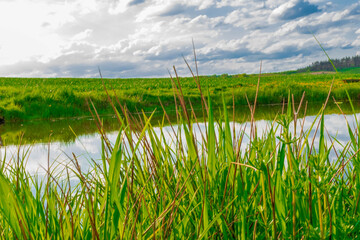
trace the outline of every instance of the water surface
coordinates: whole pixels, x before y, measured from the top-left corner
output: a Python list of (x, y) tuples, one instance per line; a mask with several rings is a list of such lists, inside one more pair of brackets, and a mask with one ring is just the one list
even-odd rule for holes
[[(58, 165), (63, 165), (70, 164), (73, 154), (77, 157), (83, 169), (87, 169), (92, 160), (98, 161), (101, 157), (101, 137), (99, 133), (94, 120), (90, 118), (78, 118), (74, 119), (67, 119), (48, 121), (35, 121), (18, 123), (16, 122), (10, 122), (0, 126), (0, 134), (3, 145), (0, 149), (1, 159), (5, 158), (9, 161), (15, 161), (18, 157), (22, 158), (26, 152), (27, 170), (33, 173), (38, 172), (44, 172), (43, 168), (47, 168), (48, 160), (51, 164)], [(351, 112), (349, 104), (341, 104), (346, 116), (341, 115), (334, 104), (330, 104), (328, 108), (325, 117), (325, 124), (328, 135), (328, 143), (333, 136), (338, 140), (335, 145), (338, 150), (349, 141), (349, 137), (345, 117), (346, 117), (351, 127), (355, 123), (353, 115), (348, 113)], [(256, 114), (256, 124), (259, 134), (269, 129), (273, 119), (282, 112), (283, 107), (280, 105), (269, 105), (265, 106), (258, 106)], [(236, 108), (235, 117), (231, 115), (233, 109), (229, 108), (231, 122), (231, 128), (235, 127), (235, 131), (238, 135), (244, 129), (247, 137), (250, 133), (249, 121), (250, 117), (249, 110), (244, 106)], [(120, 126), (117, 119), (112, 116), (102, 117), (104, 128), (110, 141), (115, 142), (118, 132)], [(321, 104), (314, 104), (307, 108), (304, 128), (308, 129), (315, 118), (316, 113), (320, 110)], [(206, 132), (205, 124), (200, 122), (199, 125), (194, 124), (193, 128), (196, 136), (201, 137), (200, 131)], [(161, 114), (157, 114), (152, 122), (156, 131), (161, 131), (156, 126), (163, 121), (167, 123)], [(166, 126), (162, 128), (170, 142), (172, 139), (172, 130), (170, 126)], [(249, 140), (246, 136), (242, 147), (245, 148)], [(172, 122), (176, 120), (176, 116), (171, 116)], [(300, 111), (299, 116), (303, 116), (304, 111)], [(200, 111), (198, 120), (202, 119)], [(216, 112), (217, 117), (222, 113)], [(355, 108), (360, 109), (356, 103)], [(315, 146), (318, 140), (315, 138)]]

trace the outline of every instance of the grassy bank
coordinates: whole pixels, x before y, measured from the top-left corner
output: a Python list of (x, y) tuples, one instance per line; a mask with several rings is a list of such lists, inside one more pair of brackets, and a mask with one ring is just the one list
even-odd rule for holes
[[(0, 125), (0, 135), (4, 145), (17, 145), (20, 138), (23, 144), (48, 143), (49, 139), (49, 135), (51, 132), (51, 140), (55, 142), (70, 143), (75, 141), (76, 137), (69, 127), (71, 127), (77, 136), (97, 134), (98, 130), (92, 118), (73, 118), (59, 119), (55, 121), (39, 120), (25, 121), (20, 124), (17, 122), (10, 122)], [(283, 104), (277, 105), (258, 105), (257, 110), (254, 115), (254, 120), (267, 120), (272, 121), (277, 115), (282, 114)], [(228, 107), (230, 119), (234, 119), (236, 123), (245, 123), (251, 120), (249, 107), (243, 105), (241, 106), (235, 106), (235, 112), (232, 107)], [(113, 116), (103, 116), (102, 119), (105, 132), (110, 132), (117, 131), (119, 127), (118, 120)], [(300, 109), (299, 116), (313, 116), (317, 114), (321, 107), (321, 102), (308, 103), (305, 114), (304, 109)], [(151, 124), (155, 127), (167, 125), (167, 121), (163, 122), (163, 114), (160, 112), (155, 112), (151, 120)], [(329, 102), (324, 114), (341, 114), (336, 104)], [(352, 110), (351, 105), (346, 101), (341, 104), (342, 111), (346, 114), (351, 114)], [(175, 109), (171, 109), (168, 113), (171, 122), (176, 123), (176, 113)], [(220, 116), (222, 111), (221, 108), (214, 107), (214, 116)], [(203, 112), (200, 110), (196, 110), (196, 116), (203, 121)], [(359, 112), (360, 106), (360, 102), (352, 102), (357, 113)]]
[[(25, 120), (42, 118), (46, 119), (51, 118), (82, 116), (90, 115), (86, 99), (91, 99), (100, 114), (114, 113), (107, 101), (107, 96), (100, 79), (37, 79), (15, 78), (0, 78), (0, 115), (7, 120)], [(259, 90), (258, 104), (281, 103), (287, 95), (289, 89), (294, 95), (295, 101), (299, 101), (304, 90), (306, 93), (306, 100), (310, 102), (324, 101), (333, 78), (336, 78), (332, 93), (335, 98), (340, 101), (347, 99), (346, 92), (347, 90), (353, 100), (359, 99), (360, 82), (345, 83), (340, 79), (360, 79), (360, 74), (344, 73), (340, 75), (303, 73), (299, 74), (280, 73), (272, 74), (262, 74), (262, 83)], [(159, 98), (163, 103), (166, 110), (174, 110), (174, 100), (172, 84), (170, 79), (105, 79), (105, 83), (109, 91), (110, 96), (115, 102), (116, 98), (132, 112), (142, 109), (146, 111), (152, 111), (156, 108), (160, 110)], [(200, 84), (204, 90), (208, 89), (215, 105), (222, 105), (222, 95), (224, 95), (226, 104), (232, 105), (233, 101), (232, 96), (234, 96), (236, 106), (247, 105), (246, 95), (250, 101), (254, 101), (258, 75), (248, 75), (244, 74), (234, 75), (224, 75), (218, 76), (203, 76), (199, 77)], [(181, 84), (184, 97), (192, 102), (194, 108), (201, 109), (200, 96), (193, 78), (179, 78)]]
[[(177, 93), (183, 115), (178, 115), (177, 121), (171, 124), (180, 124), (183, 128), (171, 128), (172, 140), (168, 140), (168, 133), (163, 130), (164, 122), (157, 131), (151, 124), (151, 116), (143, 116), (142, 121), (136, 121), (129, 115), (125, 118), (119, 117), (119, 133), (116, 143), (109, 143), (100, 121), (97, 125), (103, 137), (103, 157), (98, 161), (90, 160), (93, 166), (87, 171), (82, 170), (75, 155), (71, 157), (71, 163), (67, 165), (48, 166), (44, 177), (32, 176), (25, 170), (26, 158), (14, 158), (10, 163), (3, 161), (0, 167), (0, 237), (7, 239), (193, 239), (303, 239), (326, 239), (354, 239), (359, 237), (360, 229), (359, 221), (360, 213), (359, 206), (360, 192), (359, 175), (360, 147), (359, 123), (348, 129), (351, 140), (335, 152), (335, 159), (330, 159), (330, 152), (335, 151), (333, 143), (337, 140), (327, 141), (323, 109), (318, 114), (312, 128), (319, 132), (319, 140), (315, 146), (309, 129), (303, 129), (301, 121), (296, 120), (297, 115), (289, 103), (286, 113), (277, 117), (266, 133), (258, 134), (251, 123), (250, 145), (244, 144), (244, 130), (235, 136), (225, 104), (219, 117), (214, 116), (212, 102), (207, 102), (207, 128), (195, 136), (193, 127), (197, 120), (191, 112), (182, 95)], [(295, 133), (289, 126), (292, 120), (297, 125)]]

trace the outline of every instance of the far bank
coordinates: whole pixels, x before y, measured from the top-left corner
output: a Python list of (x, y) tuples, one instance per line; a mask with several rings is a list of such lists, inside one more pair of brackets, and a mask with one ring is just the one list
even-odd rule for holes
[[(38, 119), (48, 119), (89, 116), (89, 104), (91, 100), (99, 114), (110, 114), (114, 112), (108, 101), (107, 94), (101, 79), (93, 78), (89, 79), (81, 78), (0, 78), (0, 117), (7, 121), (16, 121)], [(287, 72), (283, 73), (267, 73), (261, 75), (257, 104), (280, 104), (286, 101), (289, 91), (294, 95), (295, 102), (300, 100), (305, 91), (305, 100), (309, 102), (323, 102), (326, 98), (333, 79), (334, 81), (331, 99), (341, 102), (348, 100), (347, 91), (352, 101), (360, 100), (360, 74), (348, 73), (335, 74), (331, 72), (301, 73)], [(174, 85), (181, 84), (181, 91), (188, 103), (190, 102), (195, 109), (201, 109), (200, 93), (194, 79), (189, 77), (182, 77), (178, 79), (162, 78), (120, 79), (104, 79), (105, 86), (111, 99), (118, 107), (119, 112), (121, 112), (119, 104), (126, 108), (131, 112), (162, 110), (161, 103), (167, 111), (174, 111), (176, 99), (174, 97)], [(250, 102), (254, 101), (259, 74), (240, 74), (234, 75), (222, 74), (224, 75), (200, 76), (199, 81), (202, 91), (206, 97), (208, 91), (215, 105), (221, 105), (223, 96), (227, 105), (247, 106), (247, 98)]]

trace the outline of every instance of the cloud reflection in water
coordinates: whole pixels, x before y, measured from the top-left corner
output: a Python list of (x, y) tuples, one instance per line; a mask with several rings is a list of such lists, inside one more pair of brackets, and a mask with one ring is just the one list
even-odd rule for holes
[[(101, 138), (99, 134), (92, 134), (79, 136), (74, 142), (70, 143), (52, 142), (50, 145), (50, 163), (55, 165), (60, 164), (66, 165), (71, 162), (69, 158), (74, 154), (77, 158), (83, 170), (88, 169), (91, 163), (91, 159), (101, 162)], [(325, 122), (327, 146), (331, 146), (331, 142), (329, 136), (334, 137), (338, 140), (333, 142), (336, 150), (341, 150), (346, 144), (350, 140), (347, 125), (343, 115), (332, 114), (330, 115), (325, 115)], [(27, 160), (26, 169), (33, 174), (37, 172), (40, 174), (46, 173), (43, 168), (47, 168), (48, 156), (48, 144), (41, 144), (25, 145), (20, 147), (20, 158), (28, 149), (31, 153), (27, 155)], [(244, 152), (249, 144), (250, 126), (249, 122), (242, 123), (230, 122), (231, 132), (234, 126), (237, 139), (240, 133), (245, 129), (244, 138), (241, 147), (241, 151)], [(5, 157), (5, 151), (7, 160), (13, 159), (17, 159), (18, 150), (18, 146), (12, 145), (0, 148), (1, 158)], [(199, 125), (193, 123), (193, 131), (199, 146), (201, 146), (202, 138), (202, 134), (206, 136), (206, 127), (204, 123), (199, 123)], [(176, 142), (172, 128), (169, 125), (162, 128), (166, 143), (174, 149)], [(260, 136), (269, 131), (272, 121), (260, 120), (256, 122), (258, 134)], [(304, 128), (307, 132), (315, 119), (315, 116), (309, 116), (305, 118)], [(118, 131), (106, 133), (111, 143), (115, 143), (118, 133)], [(347, 120), (353, 130), (356, 123), (353, 115), (346, 115)], [(309, 139), (313, 138), (319, 118), (310, 133)], [(162, 130), (158, 127), (154, 127), (154, 133), (159, 137)], [(319, 143), (319, 130), (314, 142), (315, 150)], [(297, 134), (299, 134), (301, 124), (304, 119), (298, 119)], [(186, 139), (182, 130), (181, 139), (186, 150)], [(179, 132), (179, 125), (173, 126), (175, 132)], [(280, 133), (280, 126), (275, 130), (278, 137)], [(331, 159), (337, 157), (333, 151), (330, 156)], [(216, 126), (215, 131), (218, 140), (218, 126)], [(293, 122), (290, 127), (291, 131), (294, 131)], [(358, 119), (360, 114), (356, 114)], [(139, 151), (143, 151), (140, 146)]]

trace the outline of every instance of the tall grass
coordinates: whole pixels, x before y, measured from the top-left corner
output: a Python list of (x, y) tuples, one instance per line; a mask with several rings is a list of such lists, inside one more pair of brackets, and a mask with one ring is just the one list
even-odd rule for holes
[[(4, 160), (0, 166), (0, 236), (4, 239), (211, 239), (331, 239), (358, 238), (360, 233), (359, 210), (360, 190), (360, 154), (359, 121), (354, 127), (347, 125), (351, 140), (340, 151), (334, 148), (335, 139), (331, 139), (331, 145), (327, 144), (324, 117), (325, 103), (312, 125), (312, 129), (319, 132), (319, 144), (315, 145), (309, 129), (305, 129), (296, 109), (289, 96), (287, 109), (273, 121), (266, 133), (258, 134), (255, 124), (251, 123), (250, 145), (243, 145), (244, 131), (236, 135), (225, 104), (219, 117), (214, 116), (211, 98), (202, 98), (208, 109), (206, 116), (206, 131), (194, 131), (200, 120), (193, 114), (191, 105), (187, 104), (182, 95), (180, 86), (174, 78), (174, 93), (179, 104), (178, 121), (170, 123), (171, 139), (163, 127), (169, 118), (166, 112), (160, 130), (154, 128), (151, 123), (152, 115), (137, 119), (123, 108), (123, 115), (117, 114), (120, 127), (116, 143), (110, 143), (105, 134), (102, 123), (95, 111), (91, 110), (103, 139), (103, 152), (101, 161), (92, 161), (92, 168), (86, 171), (82, 170), (76, 156), (69, 157), (73, 163), (65, 167), (48, 165), (46, 177), (32, 176), (26, 170), (26, 155), (14, 157), (10, 163)], [(336, 151), (336, 159), (330, 159), (330, 151)], [(249, 103), (252, 114), (256, 109)]]

